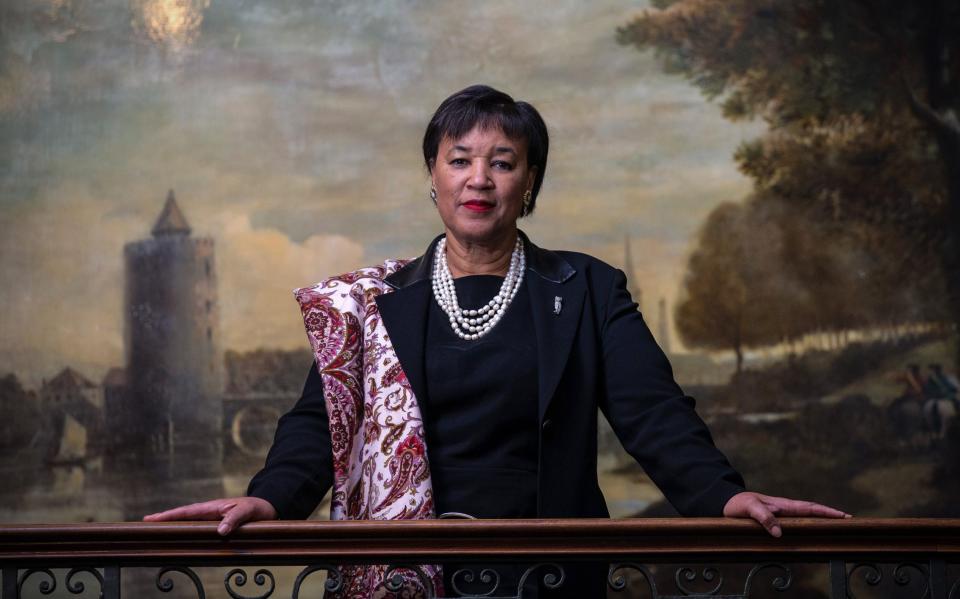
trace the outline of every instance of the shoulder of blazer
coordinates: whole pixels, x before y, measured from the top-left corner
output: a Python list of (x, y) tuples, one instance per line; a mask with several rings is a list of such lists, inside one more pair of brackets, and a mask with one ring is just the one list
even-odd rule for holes
[(599, 276), (605, 278), (613, 277), (620, 269), (594, 256), (580, 252), (561, 250), (548, 251), (567, 263), (577, 272), (582, 272), (589, 276)]
[(626, 278), (626, 274), (620, 269), (607, 263), (600, 259), (585, 253), (569, 251), (557, 251), (551, 252), (567, 263), (575, 270), (577, 277), (571, 281), (590, 290), (594, 294), (598, 294), (604, 298), (616, 287), (618, 278)]
[[(524, 242), (528, 269), (546, 280), (556, 283), (564, 283), (571, 279), (577, 272), (573, 265), (566, 259), (565, 255), (588, 258), (602, 264), (599, 260), (586, 255), (573, 252), (557, 252), (541, 248), (532, 243), (524, 232), (519, 233)], [(433, 240), (423, 255), (413, 260), (386, 278), (385, 283), (396, 289), (400, 289), (431, 278), (431, 269), (436, 246), (442, 235)]]

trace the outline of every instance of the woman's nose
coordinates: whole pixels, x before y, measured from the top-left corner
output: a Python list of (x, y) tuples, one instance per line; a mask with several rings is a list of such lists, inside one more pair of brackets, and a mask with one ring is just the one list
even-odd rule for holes
[(491, 183), (489, 168), (483, 161), (476, 161), (472, 166), (469, 182), (469, 185), (474, 188), (483, 188), (488, 187)]

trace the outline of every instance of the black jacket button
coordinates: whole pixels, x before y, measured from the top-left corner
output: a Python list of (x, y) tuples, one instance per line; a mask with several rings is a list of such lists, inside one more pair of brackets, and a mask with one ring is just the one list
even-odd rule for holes
[(552, 426), (552, 421), (551, 419), (547, 419), (543, 421), (542, 426), (542, 431), (546, 431), (553, 427)]

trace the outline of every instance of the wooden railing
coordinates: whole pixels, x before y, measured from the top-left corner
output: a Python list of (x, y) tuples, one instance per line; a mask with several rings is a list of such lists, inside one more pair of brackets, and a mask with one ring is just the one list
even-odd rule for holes
[[(2, 570), (2, 599), (34, 595), (77, 597), (99, 583), (99, 596), (109, 599), (130, 595), (126, 572), (133, 569), (156, 570), (154, 596), (171, 592), (173, 571), (190, 579), (190, 596), (210, 597), (219, 591), (233, 597), (299, 596), (304, 579), (315, 572), (327, 571), (326, 587), (333, 590), (340, 584), (338, 567), (350, 564), (395, 564), (388, 577), (402, 570), (417, 570), (420, 564), (522, 564), (540, 585), (563, 587), (564, 571), (587, 562), (608, 565), (609, 597), (806, 597), (811, 584), (822, 586), (822, 594), (835, 599), (864, 596), (960, 599), (960, 519), (853, 519), (843, 520), (783, 519), (783, 538), (772, 538), (753, 522), (722, 519), (545, 520), (341, 522), (265, 522), (246, 525), (224, 540), (217, 534), (213, 523), (160, 523), (18, 524), (0, 525), (0, 566)], [(221, 589), (208, 589), (194, 568), (231, 567)], [(300, 566), (293, 586), (288, 592), (267, 567)], [(247, 580), (245, 568), (261, 567), (254, 576), (258, 586), (253, 595), (238, 592)], [(474, 596), (526, 596), (523, 588), (476, 591)], [(481, 580), (483, 565), (465, 568), (453, 575)]]

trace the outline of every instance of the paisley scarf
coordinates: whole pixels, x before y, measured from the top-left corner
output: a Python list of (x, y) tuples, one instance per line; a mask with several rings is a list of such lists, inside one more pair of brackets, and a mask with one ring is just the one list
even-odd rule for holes
[[(383, 280), (409, 261), (389, 260), (380, 266), (366, 268), (325, 280), (314, 286), (295, 290), (319, 372), (322, 378), (332, 444), (334, 476), (330, 520), (434, 519), (433, 494), (420, 409), (380, 317), (375, 297), (393, 290)], [(442, 595), (442, 575), (439, 566), (423, 566), (423, 577), (411, 570), (395, 571), (404, 579), (401, 590), (390, 590), (384, 580), (389, 566), (341, 566), (342, 588), (328, 597), (343, 599), (414, 597), (424, 594), (424, 585), (433, 585), (432, 594)]]

